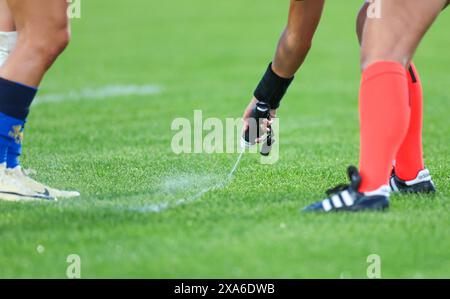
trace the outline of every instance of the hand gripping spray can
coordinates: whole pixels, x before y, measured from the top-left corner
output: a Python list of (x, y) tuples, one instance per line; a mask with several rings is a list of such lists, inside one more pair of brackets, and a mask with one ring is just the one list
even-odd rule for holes
[(258, 102), (254, 108), (248, 120), (249, 125), (242, 137), (241, 143), (243, 148), (248, 148), (256, 144), (256, 139), (259, 138), (264, 137), (263, 144), (260, 151), (261, 155), (265, 156), (269, 156), (272, 146), (275, 141), (273, 137), (273, 129), (269, 124), (267, 133), (262, 132), (261, 127), (265, 119), (266, 120), (271, 121), (270, 110), (270, 106), (266, 103), (262, 102)]

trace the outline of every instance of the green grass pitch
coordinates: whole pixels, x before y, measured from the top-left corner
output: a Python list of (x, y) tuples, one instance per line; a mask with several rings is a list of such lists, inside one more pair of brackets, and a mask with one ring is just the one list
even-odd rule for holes
[(231, 184), (225, 188), (211, 191), (195, 202), (159, 213), (144, 213), (142, 207), (190, 195), (226, 177), (236, 158), (237, 154), (218, 154), (174, 155), (169, 144), (174, 133), (169, 127), (175, 117), (192, 118), (194, 109), (201, 109), (205, 117), (239, 117), (263, 71), (272, 57), (277, 39), (285, 23), (288, 1), (229, 0), (225, 1), (82, 1), (81, 19), (73, 20), (73, 37), (71, 45), (49, 73), (42, 85), (41, 98), (52, 99), (52, 95), (119, 85), (153, 85), (161, 87), (161, 93), (152, 95), (122, 95), (91, 99), (82, 95), (36, 102), (27, 126), (23, 161), (25, 167), (37, 170), (36, 178), (56, 187), (76, 189), (83, 193), (81, 198), (50, 203), (23, 204), (0, 202), (0, 277), (66, 278), (67, 255), (79, 254), (82, 278), (118, 277), (145, 278), (366, 278), (368, 255), (377, 254), (382, 258), (382, 278), (450, 278), (450, 183), (449, 56), (450, 41), (445, 33), (450, 25), (449, 11), (444, 12), (423, 41), (415, 60), (424, 84), (425, 98), (425, 158), (439, 190), (436, 196), (392, 196), (390, 212), (383, 213), (300, 215), (299, 208), (322, 198), (324, 190), (346, 180), (345, 167), (358, 162), (358, 123), (357, 100), (359, 81), (358, 47), (354, 31), (354, 18), (362, 1), (328, 1), (312, 52), (284, 101), (279, 113), (281, 125), (281, 160), (273, 166), (261, 165), (255, 155), (245, 155)]

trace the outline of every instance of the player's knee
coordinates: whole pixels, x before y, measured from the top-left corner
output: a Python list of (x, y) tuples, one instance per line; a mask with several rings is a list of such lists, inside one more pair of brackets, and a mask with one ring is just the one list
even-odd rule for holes
[(64, 29), (55, 30), (45, 35), (36, 35), (29, 38), (28, 43), (30, 50), (34, 52), (36, 58), (42, 60), (44, 64), (51, 64), (65, 49), (68, 45), (70, 40), (70, 36), (69, 31)]
[(51, 58), (56, 58), (65, 50), (68, 45), (70, 41), (70, 35), (69, 30), (68, 30), (64, 28), (54, 32), (53, 36), (52, 36), (51, 40), (48, 41), (50, 45), (46, 54)]
[(410, 54), (400, 51), (399, 52), (393, 51), (366, 51), (363, 47), (361, 54), (361, 59), (360, 61), (361, 69), (364, 70), (369, 66), (374, 63), (380, 61), (390, 61), (397, 62), (401, 64), (406, 68), (411, 58)]
[(59, 46), (59, 52), (61, 53), (66, 49), (70, 42), (71, 38), (70, 30), (66, 29), (65, 30), (61, 30), (58, 42)]

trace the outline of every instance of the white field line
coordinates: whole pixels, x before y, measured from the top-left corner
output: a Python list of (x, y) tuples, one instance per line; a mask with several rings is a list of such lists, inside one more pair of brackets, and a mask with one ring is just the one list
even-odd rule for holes
[(79, 90), (73, 90), (68, 92), (62, 93), (51, 93), (38, 96), (35, 102), (36, 104), (45, 103), (50, 103), (59, 102), (70, 101), (87, 100), (85, 99), (94, 100), (102, 100), (107, 99), (112, 97), (131, 96), (140, 96), (153, 95), (158, 94), (162, 92), (162, 88), (158, 86), (154, 85), (108, 85), (103, 87), (93, 88), (87, 88)]
[(230, 184), (237, 169), (239, 165), (244, 152), (241, 152), (233, 167), (227, 176), (226, 180), (208, 187), (204, 188), (197, 193), (191, 196), (186, 197), (179, 199), (174, 202), (163, 202), (151, 204), (135, 207), (129, 208), (130, 211), (134, 211), (142, 213), (159, 213), (169, 209), (174, 208), (191, 203), (197, 201), (207, 193), (216, 190), (226, 188)]

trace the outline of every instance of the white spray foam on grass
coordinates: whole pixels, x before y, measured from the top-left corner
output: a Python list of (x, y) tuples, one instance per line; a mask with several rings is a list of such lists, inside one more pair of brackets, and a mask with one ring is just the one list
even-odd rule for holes
[[(230, 184), (239, 165), (242, 158), (244, 152), (239, 154), (239, 155), (234, 165), (231, 170), (228, 174), (225, 180), (222, 181), (203, 188), (198, 192), (192, 195), (181, 198), (173, 202), (163, 202), (145, 205), (137, 207), (133, 207), (128, 210), (144, 213), (159, 213), (169, 209), (177, 207), (198, 201), (201, 198), (207, 193), (213, 191), (225, 188)], [(187, 182), (192, 181), (192, 180), (187, 180)], [(179, 186), (182, 187), (183, 183)], [(168, 185), (171, 187), (171, 184)]]
[(160, 190), (164, 193), (169, 194), (184, 193), (190, 189), (198, 189), (213, 184), (221, 178), (216, 175), (206, 174), (190, 173), (188, 174), (184, 174), (173, 176), (168, 177), (164, 179), (161, 185)]
[(45, 103), (49, 103), (84, 100), (104, 100), (109, 98), (125, 96), (142, 96), (158, 94), (162, 92), (162, 88), (155, 85), (108, 85), (103, 87), (91, 88), (86, 88), (79, 90), (74, 90), (63, 93), (50, 93), (41, 95), (37, 97), (35, 104)]

